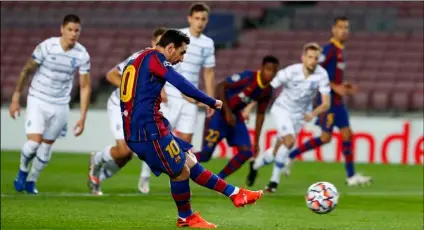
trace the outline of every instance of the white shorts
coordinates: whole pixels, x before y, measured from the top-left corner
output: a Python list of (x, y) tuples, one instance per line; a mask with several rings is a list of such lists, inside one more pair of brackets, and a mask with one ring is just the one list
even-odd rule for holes
[(168, 96), (167, 99), (168, 99), (167, 103), (161, 103), (161, 110), (166, 119), (170, 122), (171, 126), (179, 132), (186, 134), (194, 134), (197, 117), (198, 108), (196, 104), (191, 103), (186, 100), (185, 99), (171, 96)]
[(69, 109), (69, 104), (55, 104), (49, 103), (37, 98), (32, 96), (28, 96), (27, 101), (26, 113), (25, 120), (25, 130), (26, 134), (43, 134), (43, 139), (50, 140), (55, 140), (62, 136), (64, 137), (66, 135)]
[(111, 131), (114, 136), (115, 140), (125, 140), (124, 136), (123, 123), (121, 113), (121, 108), (119, 104), (115, 104), (110, 97), (107, 104), (107, 109)]
[(286, 110), (276, 105), (273, 105), (270, 111), (272, 117), (278, 133), (278, 137), (281, 137), (289, 135), (293, 135), (296, 137), (298, 133), (299, 133), (305, 122), (304, 121), (302, 115), (298, 114), (292, 114)]

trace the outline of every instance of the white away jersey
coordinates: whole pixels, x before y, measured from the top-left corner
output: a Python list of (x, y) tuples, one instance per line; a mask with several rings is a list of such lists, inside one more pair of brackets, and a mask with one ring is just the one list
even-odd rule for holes
[(322, 94), (330, 94), (329, 78), (325, 69), (319, 65), (318, 65), (313, 73), (307, 78), (305, 76), (303, 72), (303, 64), (299, 63), (300, 64), (294, 64), (280, 70), (270, 84), (274, 88), (278, 88), (279, 86), (283, 86), (283, 90), (276, 100), (274, 104), (283, 108), (294, 115), (302, 115), (306, 112), (309, 112), (312, 108), (312, 103), (317, 90)]
[[(128, 58), (116, 65), (116, 67), (118, 70), (121, 76), (122, 76), (123, 72), (123, 70), (128, 62), (133, 59), (137, 57), (143, 50), (140, 50), (130, 55)], [(120, 106), (120, 90), (118, 87), (117, 89), (113, 91), (109, 99), (110, 100), (115, 104), (119, 106)]]
[(53, 37), (48, 39), (47, 39), (38, 45), (33, 52), (32, 57), (39, 66), (31, 82), (31, 85), (29, 89), (29, 95), (50, 103), (59, 104), (68, 104), (70, 101), (70, 94), (72, 89), (74, 76), (77, 69), (79, 69), (79, 74), (86, 74), (90, 72), (90, 57), (85, 47), (78, 43), (71, 49), (65, 52), (60, 44), (60, 37)]
[[(202, 67), (206, 68), (210, 68), (215, 67), (215, 52), (214, 43), (212, 39), (202, 34), (198, 38), (191, 35), (188, 28), (184, 28), (179, 30), (186, 34), (187, 34), (190, 39), (190, 44), (188, 45), (186, 55), (185, 53), (183, 62), (176, 65), (175, 70), (182, 75), (195, 86), (198, 87), (199, 77)], [(167, 95), (178, 97), (182, 97), (181, 92), (169, 83), (168, 82), (165, 84), (165, 88)]]

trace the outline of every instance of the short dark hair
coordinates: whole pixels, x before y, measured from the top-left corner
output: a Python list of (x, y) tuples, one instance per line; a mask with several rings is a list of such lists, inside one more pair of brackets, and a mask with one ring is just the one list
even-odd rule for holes
[(196, 3), (194, 3), (190, 6), (189, 11), (189, 16), (191, 16), (194, 14), (192, 13), (198, 12), (202, 12), (206, 11), (208, 13), (210, 12), (210, 8), (209, 7), (206, 3), (198, 2)]
[(264, 57), (262, 61), (262, 65), (264, 65), (268, 63), (277, 64), (278, 66), (279, 62), (278, 58), (275, 58), (277, 57), (271, 55), (268, 55)]
[(340, 21), (347, 21), (349, 20), (347, 16), (338, 16), (334, 18), (333, 21), (333, 26), (335, 25)]
[(155, 39), (158, 37), (163, 35), (167, 30), (167, 28), (165, 27), (159, 27), (157, 28), (153, 31), (152, 38)]
[(157, 42), (157, 46), (164, 47), (172, 43), (174, 44), (175, 48), (179, 48), (180, 47), (185, 43), (188, 45), (190, 42), (190, 40), (188, 36), (182, 32), (178, 30), (174, 29), (168, 29), (162, 36), (158, 43)]
[(62, 26), (65, 26), (69, 23), (75, 23), (80, 24), (80, 19), (77, 15), (73, 14), (69, 14), (65, 16), (63, 20)]

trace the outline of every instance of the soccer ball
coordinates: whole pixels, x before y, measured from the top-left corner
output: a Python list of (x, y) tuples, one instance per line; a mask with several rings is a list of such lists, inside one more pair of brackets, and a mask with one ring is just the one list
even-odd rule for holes
[(339, 198), (339, 194), (335, 186), (328, 182), (318, 182), (313, 184), (308, 188), (306, 198), (306, 203), (308, 208), (314, 212), (320, 214), (327, 214), (335, 209), (338, 203)]

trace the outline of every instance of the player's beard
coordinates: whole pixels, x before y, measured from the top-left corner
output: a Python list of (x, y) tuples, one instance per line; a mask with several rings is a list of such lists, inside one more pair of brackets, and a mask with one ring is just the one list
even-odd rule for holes
[(311, 74), (315, 71), (316, 67), (317, 66), (313, 67), (308, 67), (306, 68), (309, 73), (310, 74)]

